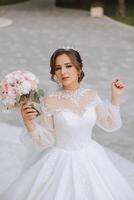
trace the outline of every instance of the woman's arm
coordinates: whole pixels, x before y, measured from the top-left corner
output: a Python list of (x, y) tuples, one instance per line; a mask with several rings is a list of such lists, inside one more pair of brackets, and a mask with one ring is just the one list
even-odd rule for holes
[[(37, 116), (38, 113), (33, 109), (26, 105), (23, 105), (21, 109), (21, 111), (25, 126), (26, 126), (27, 131), (31, 136), (33, 140), (36, 144), (38, 144), (44, 148), (46, 148), (53, 145), (54, 141), (54, 135), (53, 130), (54, 132), (53, 125), (53, 119), (52, 115), (48, 113), (43, 111), (43, 113), (39, 116), (40, 118), (40, 123), (35, 122), (34, 120)], [(47, 98), (45, 98), (43, 102), (43, 103), (47, 104), (46, 103)], [(48, 109), (43, 109), (46, 110)]]
[(112, 87), (111, 85), (112, 89), (111, 102), (111, 103), (116, 106), (119, 106), (120, 104), (120, 97), (123, 92), (124, 92), (125, 86), (125, 85), (122, 80), (115, 79), (117, 80), (112, 81)]
[(122, 124), (122, 122), (120, 114), (120, 96), (124, 90), (125, 85), (124, 85), (122, 81), (116, 80), (115, 79), (112, 83), (112, 90), (111, 101), (103, 102), (98, 95), (96, 97), (97, 101), (96, 112), (97, 118), (96, 122), (98, 126), (102, 128), (104, 130), (108, 132), (112, 132), (121, 128)]
[(21, 108), (21, 112), (24, 123), (28, 131), (28, 133), (32, 132), (35, 128), (35, 125), (33, 121), (37, 116), (38, 114), (36, 110), (31, 107), (31, 106), (26, 104), (22, 104)]

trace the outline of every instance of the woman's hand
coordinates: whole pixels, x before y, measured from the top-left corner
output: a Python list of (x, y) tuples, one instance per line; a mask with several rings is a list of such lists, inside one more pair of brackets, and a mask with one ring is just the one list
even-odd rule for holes
[(125, 86), (125, 85), (122, 80), (116, 79), (112, 81), (112, 93), (111, 102), (115, 105), (119, 106), (120, 104), (120, 95), (124, 92)]
[(125, 86), (125, 85), (122, 80), (116, 79), (117, 80), (113, 80), (112, 83), (112, 91), (113, 95), (120, 95), (124, 92)]
[(32, 107), (32, 106), (26, 104), (22, 104), (21, 107), (21, 111), (22, 117), (24, 121), (25, 125), (26, 124), (32, 123), (32, 120), (36, 118), (38, 116), (38, 112), (33, 108)]

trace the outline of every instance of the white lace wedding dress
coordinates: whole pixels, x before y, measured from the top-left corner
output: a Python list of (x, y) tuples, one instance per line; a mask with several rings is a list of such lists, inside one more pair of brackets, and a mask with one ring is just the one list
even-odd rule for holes
[[(43, 112), (40, 123), (35, 121), (36, 128), (33, 132), (29, 133), (25, 130), (18, 127), (7, 129), (11, 132), (16, 131), (21, 132), (20, 143), (15, 142), (14, 153), (15, 159), (9, 155), (5, 161), (0, 158), (2, 161), (0, 171), (0, 178), (1, 189), (0, 200), (134, 200), (134, 193), (130, 185), (120, 171), (118, 167), (116, 167), (112, 161), (116, 158), (116, 154), (110, 157), (105, 148), (92, 139), (92, 130), (96, 122), (96, 124), (106, 131), (110, 132), (119, 129), (121, 126), (120, 110), (118, 106), (114, 106), (108, 100), (105, 104), (100, 98), (95, 91), (79, 86), (79, 88), (75, 91), (59, 89), (49, 96), (45, 97), (44, 102)], [(134, 168), (133, 164), (122, 158), (118, 157), (116, 161), (126, 163), (127, 167)], [(24, 153), (25, 149), (21, 143), (25, 144), (26, 152)], [(3, 157), (6, 155), (5, 147)], [(15, 164), (10, 160), (16, 160)], [(7, 145), (11, 145), (10, 141)]]

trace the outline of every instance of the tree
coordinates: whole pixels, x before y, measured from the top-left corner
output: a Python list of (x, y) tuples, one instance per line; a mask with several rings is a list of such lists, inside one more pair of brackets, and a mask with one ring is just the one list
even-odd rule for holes
[(125, 16), (126, 4), (125, 6), (126, 1), (124, 0), (118, 0), (118, 3), (117, 14), (122, 17), (126, 17)]

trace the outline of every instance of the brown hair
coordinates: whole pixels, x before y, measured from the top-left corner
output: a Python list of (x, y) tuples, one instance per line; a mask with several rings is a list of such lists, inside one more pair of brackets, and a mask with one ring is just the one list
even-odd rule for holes
[(65, 54), (69, 57), (71, 61), (74, 65), (78, 71), (79, 76), (78, 77), (78, 82), (79, 82), (83, 79), (84, 75), (83, 69), (82, 71), (83, 65), (82, 60), (80, 55), (79, 52), (73, 49), (69, 49), (59, 48), (61, 49), (57, 49), (52, 55), (50, 59), (50, 65), (51, 69), (50, 73), (52, 76), (51, 75), (51, 80), (56, 80), (54, 79), (55, 71), (55, 66), (56, 58), (61, 55), (64, 54)]

